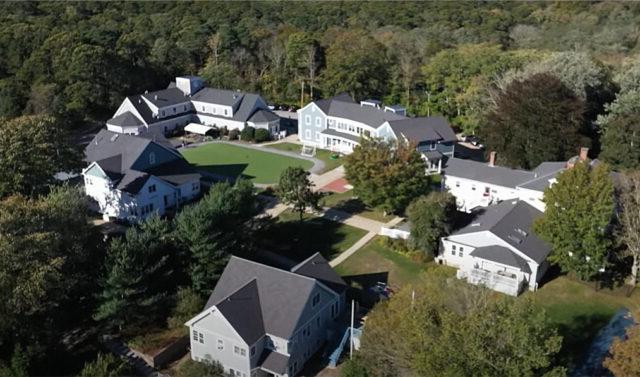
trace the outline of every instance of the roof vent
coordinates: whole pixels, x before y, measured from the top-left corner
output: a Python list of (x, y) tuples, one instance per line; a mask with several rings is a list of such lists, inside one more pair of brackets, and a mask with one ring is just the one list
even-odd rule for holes
[(141, 98), (138, 98), (138, 102), (140, 105), (141, 101)]
[(113, 142), (118, 138), (119, 134), (114, 134), (110, 139), (111, 142)]
[(527, 237), (528, 235), (528, 233), (522, 229), (518, 227), (514, 228), (514, 230), (519, 234), (524, 237)]
[(517, 244), (521, 244), (522, 243), (522, 239), (514, 235), (508, 235), (508, 239)]
[(472, 223), (471, 226), (472, 227), (477, 227), (481, 225), (481, 223), (479, 222), (474, 222), (476, 223)]
[(146, 91), (143, 93), (148, 94), (148, 90), (144, 90)]
[(154, 99), (157, 100), (158, 100), (158, 96), (156, 95), (154, 95)]

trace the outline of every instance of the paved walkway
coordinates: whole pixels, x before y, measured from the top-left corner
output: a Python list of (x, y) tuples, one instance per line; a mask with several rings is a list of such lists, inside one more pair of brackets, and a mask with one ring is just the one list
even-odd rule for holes
[(323, 174), (319, 175), (311, 173), (310, 179), (314, 185), (314, 189), (317, 191), (323, 187), (334, 181), (344, 177), (345, 174), (343, 165), (338, 167)]
[(257, 145), (262, 147), (267, 146), (284, 143), (289, 143), (302, 145), (298, 138), (298, 134), (291, 134), (282, 139), (268, 142), (265, 142)]

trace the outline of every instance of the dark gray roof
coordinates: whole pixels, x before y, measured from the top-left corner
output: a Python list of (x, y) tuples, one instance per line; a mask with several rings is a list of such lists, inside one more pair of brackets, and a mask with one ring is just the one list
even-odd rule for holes
[(372, 127), (377, 128), (387, 121), (405, 119), (406, 117), (374, 107), (355, 103), (348, 95), (340, 94), (340, 95), (327, 99), (317, 101), (313, 102), (327, 115), (353, 120), (366, 124)]
[(205, 87), (200, 90), (191, 97), (192, 100), (196, 101), (235, 107), (240, 101), (242, 101), (245, 94), (244, 93), (230, 90), (211, 88)]
[(469, 254), (472, 256), (514, 267), (526, 273), (531, 273), (530, 267), (526, 261), (506, 247), (491, 245), (493, 246), (480, 247), (475, 249)]
[(143, 124), (142, 120), (141, 120), (136, 116), (129, 111), (127, 111), (107, 121), (108, 124), (123, 127), (137, 127)]
[(532, 227), (534, 220), (542, 215), (542, 212), (523, 201), (511, 201), (511, 200), (483, 208), (477, 211), (475, 219), (468, 225), (453, 233), (453, 235), (473, 233), (483, 231), (489, 231), (526, 255), (538, 263), (540, 263), (546, 258), (550, 251), (550, 246), (534, 234)]
[[(133, 194), (137, 193), (151, 175), (175, 185), (179, 185), (194, 179), (199, 179), (200, 175), (172, 148), (166, 139), (160, 135), (152, 135), (136, 136), (117, 133), (103, 129), (94, 138), (85, 148), (86, 161), (90, 163), (95, 161), (114, 183), (116, 188)], [(167, 150), (174, 158), (164, 163), (142, 171), (134, 170), (132, 167), (144, 151), (152, 144), (156, 145)]]
[(276, 373), (281, 375), (287, 373), (287, 368), (289, 364), (289, 357), (280, 353), (265, 349), (258, 363), (260, 367), (270, 372)]
[(498, 166), (490, 166), (486, 163), (471, 160), (455, 158), (447, 158), (442, 168), (446, 177), (459, 177), (497, 185), (507, 187), (515, 187), (522, 183), (535, 178), (535, 174), (531, 172), (522, 170), (514, 169)]
[(248, 345), (252, 345), (262, 337), (265, 333), (262, 317), (258, 288), (255, 278), (242, 287), (217, 304), (216, 306), (233, 327)]
[(232, 256), (209, 299), (204, 309), (206, 309), (225, 300), (232, 294), (252, 280), (256, 281), (260, 307), (265, 332), (282, 338), (288, 339), (301, 324), (299, 322), (300, 318), (313, 312), (313, 309), (306, 305), (317, 282), (315, 278), (308, 277), (301, 274), (288, 271)]
[(431, 161), (434, 161), (441, 160), (443, 156), (439, 151), (435, 150), (430, 150), (432, 151), (428, 151), (422, 152), (422, 155), (426, 158)]
[(249, 118), (249, 121), (256, 123), (272, 122), (280, 119), (278, 115), (277, 115), (271, 111), (261, 109), (257, 111)]
[(329, 264), (326, 259), (322, 257), (318, 252), (304, 261), (293, 267), (290, 272), (292, 272), (318, 280), (336, 292), (341, 293), (347, 289), (347, 285), (344, 281)]
[(407, 139), (414, 142), (434, 141), (445, 142), (452, 142), (457, 140), (456, 135), (445, 118), (440, 116), (432, 116), (430, 117), (422, 117), (408, 118), (390, 121), (389, 124), (396, 135), (397, 136), (403, 135)]
[(160, 108), (174, 105), (191, 101), (190, 100), (189, 97), (185, 95), (182, 91), (174, 87), (169, 87), (169, 88), (157, 91), (147, 93), (140, 95), (142, 96), (157, 107)]
[(357, 136), (337, 131), (337, 130), (329, 128), (328, 128), (320, 132), (323, 134), (340, 137), (346, 139), (351, 140), (355, 142), (359, 142), (360, 138), (361, 137)]

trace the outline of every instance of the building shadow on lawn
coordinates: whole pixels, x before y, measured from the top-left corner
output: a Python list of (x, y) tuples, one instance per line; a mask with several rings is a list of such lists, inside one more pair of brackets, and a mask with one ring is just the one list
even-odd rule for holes
[(256, 177), (249, 175), (243, 173), (249, 165), (247, 164), (213, 164), (211, 165), (194, 165), (195, 169), (203, 170), (217, 176), (221, 177), (222, 179), (227, 178), (233, 180), (240, 178), (250, 180)]
[(384, 283), (388, 285), (389, 272), (377, 272), (371, 273), (357, 275), (341, 276), (350, 288), (347, 292), (347, 300), (349, 301), (353, 299), (357, 301), (363, 308), (371, 308), (382, 299), (379, 293), (373, 291), (370, 289), (378, 284), (376, 283)]

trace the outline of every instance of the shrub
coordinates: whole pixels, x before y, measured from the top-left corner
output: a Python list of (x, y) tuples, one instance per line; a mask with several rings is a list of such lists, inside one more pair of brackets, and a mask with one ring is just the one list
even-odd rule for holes
[(229, 133), (228, 127), (224, 126), (223, 127), (219, 129), (221, 137), (222, 136), (227, 136)]
[(270, 140), (270, 135), (267, 129), (256, 129), (255, 132), (254, 139), (256, 143), (259, 143), (264, 142)]
[(176, 377), (221, 377), (225, 376), (223, 368), (219, 362), (215, 361), (208, 361), (198, 362), (188, 359), (180, 364), (176, 372)]
[(179, 288), (176, 297), (176, 305), (171, 316), (167, 319), (169, 329), (182, 328), (185, 322), (201, 311), (204, 305), (204, 301), (202, 299), (195, 291), (190, 288)]
[(237, 129), (233, 129), (228, 132), (229, 141), (230, 140), (237, 140), (240, 133)]
[(255, 137), (255, 128), (250, 126), (245, 126), (247, 127), (244, 127), (240, 134), (240, 137), (242, 141), (253, 141)]

